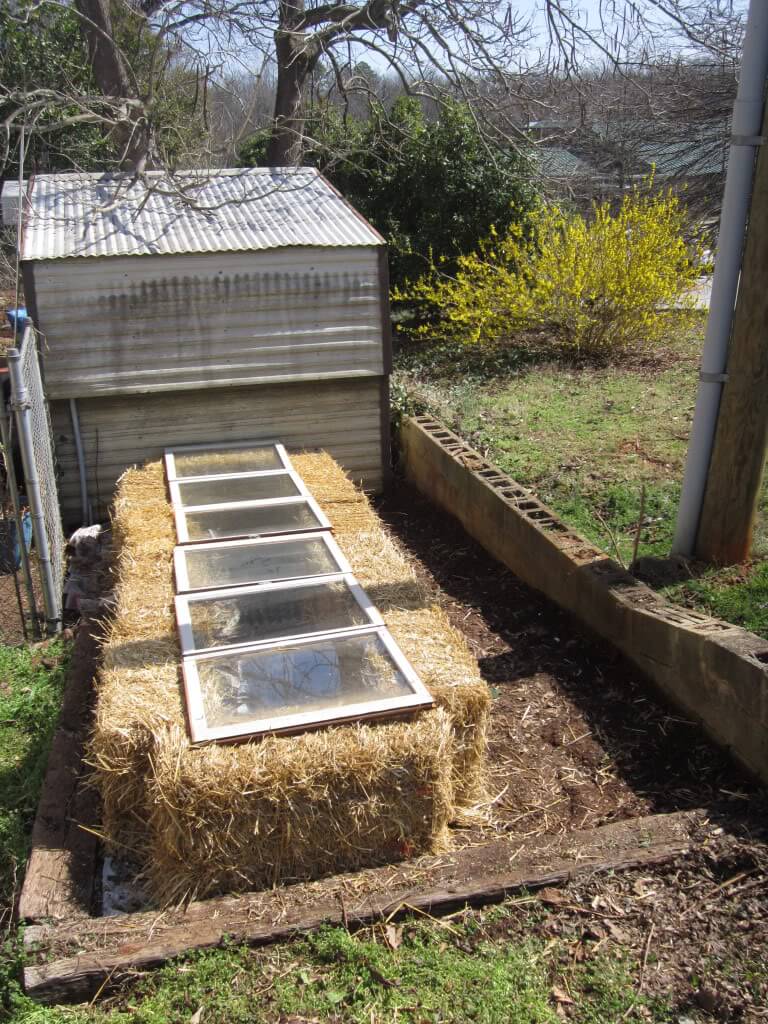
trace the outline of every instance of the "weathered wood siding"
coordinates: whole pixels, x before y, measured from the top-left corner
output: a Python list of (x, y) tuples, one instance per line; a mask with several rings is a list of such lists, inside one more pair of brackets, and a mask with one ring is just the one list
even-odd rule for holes
[[(133, 396), (79, 399), (77, 403), (86, 462), (89, 494), (96, 516), (105, 517), (118, 476), (128, 467), (160, 456), (164, 448), (176, 444), (233, 441), (247, 439), (279, 439), (290, 449), (324, 448), (341, 463), (350, 476), (372, 491), (380, 490), (388, 449), (388, 414), (385, 378), (220, 388)], [(59, 491), (65, 523), (69, 526), (80, 523), (80, 501), (78, 468), (68, 401), (52, 401), (51, 412), (60, 481)]]
[(47, 394), (52, 398), (107, 396), (271, 382), (378, 376), (388, 372), (384, 336), (380, 247), (293, 248), (256, 252), (60, 259), (28, 264), (24, 280), (31, 280), (33, 313), (47, 344), (44, 355)]

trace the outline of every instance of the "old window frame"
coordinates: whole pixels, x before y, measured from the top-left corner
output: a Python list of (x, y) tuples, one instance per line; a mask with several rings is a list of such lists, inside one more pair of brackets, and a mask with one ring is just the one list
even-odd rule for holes
[[(173, 556), (176, 585), (174, 608), (181, 655), (181, 666), (188, 727), (193, 745), (299, 732), (330, 725), (399, 716), (432, 707), (436, 703), (386, 627), (383, 618), (352, 573), (350, 565), (331, 535), (331, 523), (299, 474), (294, 469), (282, 442), (250, 440), (221, 444), (212, 443), (175, 446), (164, 451), (164, 464), (178, 540)], [(286, 648), (330, 644), (365, 636), (377, 637), (411, 693), (288, 714), (278, 713), (219, 726), (207, 726), (202, 691), (197, 665), (202, 661)], [(310, 631), (312, 621), (297, 624), (301, 632), (284, 636), (266, 635), (210, 647), (196, 648), (192, 623), (192, 608), (195, 603), (272, 592), (297, 593), (306, 588), (333, 584), (341, 581), (367, 621), (332, 628), (327, 625)], [(312, 539), (323, 543), (339, 571), (191, 588), (185, 559), (191, 550), (253, 547)], [(187, 518), (196, 513), (287, 507), (304, 504), (315, 518), (317, 526), (279, 529), (264, 533), (245, 533), (230, 537), (190, 539)], [(184, 505), (181, 490), (184, 485), (197, 482), (220, 483), (225, 494), (227, 481), (288, 474), (298, 493), (293, 496)], [(272, 468), (178, 475), (176, 457), (182, 454), (241, 450), (272, 447), (281, 465)]]
[[(333, 724), (388, 718), (434, 707), (434, 700), (384, 624), (345, 630), (328, 631), (304, 637), (286, 638), (197, 653), (185, 657), (181, 663), (191, 743), (195, 745), (217, 742), (236, 741), (268, 735), (296, 733)], [(239, 725), (207, 726), (203, 698), (197, 666), (200, 661), (210, 660), (231, 653), (261, 652), (312, 643), (323, 644), (336, 640), (375, 635), (380, 639), (413, 692), (409, 695), (379, 699), (320, 710), (249, 719)]]
[(267, 547), (282, 543), (305, 542), (312, 541), (324, 544), (331, 558), (336, 564), (338, 568), (329, 572), (288, 576), (278, 576), (262, 580), (252, 580), (239, 583), (225, 583), (227, 589), (244, 586), (263, 586), (269, 583), (293, 581), (303, 579), (322, 579), (330, 575), (352, 575), (351, 566), (334, 539), (330, 532), (321, 530), (309, 531), (251, 538), (202, 542), (191, 544), (177, 545), (174, 549), (174, 569), (177, 591), (179, 595), (190, 593), (207, 593), (212, 590), (223, 589), (221, 584), (209, 587), (191, 587), (190, 583), (187, 562), (187, 557), (190, 552), (199, 552), (203, 550), (230, 550), (235, 551), (239, 548), (254, 548)]
[[(173, 508), (191, 509), (214, 505), (248, 505), (258, 502), (267, 502), (283, 500), (283, 498), (294, 498), (311, 497), (306, 485), (298, 473), (294, 470), (278, 470), (252, 471), (247, 473), (207, 474), (173, 479), (168, 481), (169, 494)], [(235, 502), (219, 501), (202, 504), (184, 504), (181, 488), (193, 484), (206, 482), (207, 483), (220, 484), (225, 488), (228, 481), (240, 481), (254, 478), (261, 479), (275, 477), (288, 477), (296, 488), (296, 494), (279, 497), (251, 499), (245, 499)]]
[(219, 477), (249, 475), (257, 473), (279, 472), (288, 471), (295, 472), (285, 447), (282, 443), (272, 439), (261, 441), (250, 440), (246, 441), (181, 445), (165, 448), (163, 456), (166, 474), (168, 481), (179, 480), (188, 480), (192, 477), (179, 476), (176, 469), (175, 456), (195, 453), (225, 451), (232, 451), (273, 447), (283, 467), (267, 470), (246, 470), (241, 473), (229, 471), (221, 474), (211, 473), (196, 474), (195, 477), (205, 477), (211, 479)]
[[(293, 535), (299, 533), (317, 532), (331, 529), (331, 523), (310, 493), (293, 497), (265, 499), (243, 502), (226, 502), (194, 506), (172, 506), (175, 522), (178, 544), (197, 544), (239, 539)], [(282, 530), (273, 530), (268, 533), (239, 534), (235, 536), (224, 538), (191, 538), (187, 524), (187, 516), (194, 513), (224, 511), (233, 509), (240, 510), (284, 506), (304, 504), (310, 508), (317, 522), (317, 526), (310, 527), (305, 525), (292, 529), (288, 527)]]
[(352, 573), (339, 573), (322, 576), (308, 577), (288, 581), (221, 588), (177, 594), (174, 599), (176, 621), (182, 657), (209, 652), (234, 651), (268, 641), (255, 639), (213, 647), (199, 648), (195, 646), (190, 610), (190, 604), (200, 601), (211, 601), (231, 597), (242, 597), (250, 593), (262, 594), (273, 591), (294, 591), (325, 584), (344, 582), (359, 606), (368, 618), (368, 623), (363, 625), (359, 623), (333, 629), (324, 628), (319, 630), (276, 637), (269, 641), (277, 643), (311, 638), (321, 633), (327, 634), (344, 635), (358, 629), (385, 625), (381, 615)]

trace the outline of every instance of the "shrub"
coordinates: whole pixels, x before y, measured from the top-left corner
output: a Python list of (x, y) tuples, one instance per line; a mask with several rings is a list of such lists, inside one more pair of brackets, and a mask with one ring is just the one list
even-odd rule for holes
[(671, 191), (652, 192), (652, 180), (628, 193), (614, 213), (607, 202), (594, 206), (590, 220), (555, 206), (538, 205), (525, 222), (516, 219), (502, 235), (493, 230), (474, 253), (459, 258), (456, 276), (447, 278), (439, 264), (412, 287), (398, 293), (398, 298), (440, 309), (440, 317), (417, 328), (417, 333), (429, 339), (452, 337), (471, 343), (494, 343), (524, 329), (539, 328), (566, 350), (594, 355), (618, 351), (637, 345), (656, 346), (669, 326), (664, 312), (674, 306), (690, 310), (694, 303), (684, 295), (699, 272), (700, 244), (687, 245), (688, 218), (684, 207)]
[[(465, 104), (446, 103), (435, 120), (426, 119), (418, 100), (401, 96), (389, 111), (374, 103), (367, 120), (344, 119), (334, 107), (319, 108), (307, 115), (306, 132), (309, 138), (303, 162), (317, 165), (338, 189), (386, 238), (390, 252), (390, 274), (394, 284), (418, 279), (429, 267), (431, 255), (443, 262), (443, 269), (455, 269), (458, 256), (474, 251), (493, 225), (503, 232), (535, 199), (529, 162), (517, 149), (490, 144)], [(265, 161), (267, 130), (249, 138), (238, 151), (239, 163), (248, 166)]]

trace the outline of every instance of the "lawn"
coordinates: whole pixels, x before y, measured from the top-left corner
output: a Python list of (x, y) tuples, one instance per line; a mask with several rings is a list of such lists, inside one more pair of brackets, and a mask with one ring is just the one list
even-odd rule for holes
[[(536, 353), (511, 349), (489, 353), (475, 348), (426, 347), (403, 342), (397, 357), (394, 393), (404, 411), (430, 412), (521, 483), (528, 486), (563, 519), (627, 567), (637, 541), (639, 556), (668, 556), (671, 547), (694, 403), (704, 320), (672, 337), (664, 349), (647, 358), (631, 357), (607, 366), (558, 360)], [(756, 533), (753, 563), (743, 568), (715, 571), (692, 565), (689, 577), (666, 590), (671, 599), (727, 619), (768, 637), (768, 542), (762, 518)]]
[(0, 920), (2, 924), (2, 952), (0, 956), (0, 1014), (10, 1015), (20, 996), (15, 979), (18, 968), (19, 945), (11, 920), (11, 907), (18, 888), (28, 847), (29, 835), (45, 771), (49, 747), (57, 717), (69, 653), (69, 645), (62, 640), (29, 648), (17, 648), (0, 645)]
[(418, 921), (353, 935), (339, 928), (328, 928), (304, 940), (261, 951), (238, 947), (199, 954), (151, 973), (96, 1007), (41, 1009), (30, 1008), (18, 1021), (134, 1022), (138, 1024), (202, 1023), (309, 1024), (316, 1021), (366, 1024), (476, 1021), (480, 1024), (557, 1024), (559, 1004), (575, 1008), (568, 1018), (578, 1024), (619, 1019), (665, 1021), (670, 1007), (663, 999), (638, 994), (626, 965), (607, 955), (563, 971), (556, 950), (540, 940), (493, 941), (487, 930), (514, 911), (509, 907), (469, 916), (458, 924)]

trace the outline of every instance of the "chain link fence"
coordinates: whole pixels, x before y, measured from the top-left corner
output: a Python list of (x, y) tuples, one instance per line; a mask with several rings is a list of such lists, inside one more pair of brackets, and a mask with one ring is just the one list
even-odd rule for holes
[(12, 428), (4, 400), (0, 405), (0, 434), (2, 442), (2, 483), (0, 487), (0, 642), (13, 644), (34, 638), (38, 621), (36, 608), (40, 597), (36, 571), (32, 567), (29, 551), (31, 543), (31, 518), (19, 489), (13, 456)]
[[(59, 632), (62, 624), (62, 599), (65, 564), (64, 552), (65, 544), (59, 508), (52, 432), (40, 367), (37, 334), (31, 324), (26, 324), (18, 348), (10, 348), (7, 354), (10, 377), (10, 403), (24, 478), (24, 492), (29, 510), (47, 633)], [(7, 465), (9, 458), (13, 461), (13, 446), (3, 438)], [(19, 536), (23, 535), (24, 523), (22, 518), (17, 525)]]

